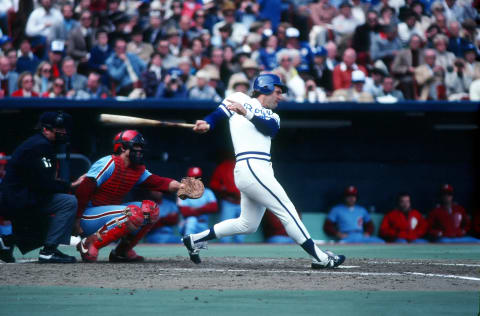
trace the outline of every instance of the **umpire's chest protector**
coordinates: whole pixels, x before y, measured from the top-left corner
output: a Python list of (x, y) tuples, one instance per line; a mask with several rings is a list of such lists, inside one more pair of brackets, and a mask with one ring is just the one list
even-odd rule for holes
[(118, 156), (112, 155), (114, 166), (114, 170), (110, 177), (98, 187), (91, 201), (93, 206), (110, 205), (118, 205), (123, 203), (123, 199), (138, 181), (145, 171), (145, 165), (139, 165), (131, 167), (126, 167), (122, 159)]

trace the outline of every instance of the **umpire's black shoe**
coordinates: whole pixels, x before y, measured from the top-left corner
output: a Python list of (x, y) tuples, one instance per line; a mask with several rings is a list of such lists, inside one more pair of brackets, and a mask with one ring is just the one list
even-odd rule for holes
[(63, 253), (57, 249), (49, 249), (43, 248), (39, 253), (39, 263), (74, 263), (76, 262), (76, 258), (74, 256), (70, 256)]
[(15, 262), (15, 258), (13, 256), (14, 245), (8, 245), (8, 243), (5, 239), (5, 236), (0, 236), (0, 260), (5, 262), (8, 263), (13, 263)]

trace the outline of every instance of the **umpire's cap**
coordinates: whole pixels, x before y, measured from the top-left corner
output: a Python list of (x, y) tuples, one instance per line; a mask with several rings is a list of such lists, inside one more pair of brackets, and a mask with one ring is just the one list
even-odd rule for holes
[(287, 93), (288, 89), (281, 81), (279, 76), (275, 74), (260, 74), (255, 80), (253, 86), (253, 90), (256, 91), (260, 92), (262, 94), (269, 95), (273, 93), (275, 89), (275, 85), (281, 88), (282, 89), (282, 93)]
[(44, 127), (49, 129), (56, 128), (65, 128), (68, 132), (71, 128), (72, 124), (72, 117), (68, 114), (61, 111), (48, 111), (41, 114), (39, 118), (39, 121), (37, 125), (37, 130)]

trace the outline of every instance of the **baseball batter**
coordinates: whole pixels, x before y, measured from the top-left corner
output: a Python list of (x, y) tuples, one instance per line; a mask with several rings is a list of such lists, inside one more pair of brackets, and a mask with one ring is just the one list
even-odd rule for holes
[(290, 237), (297, 243), (313, 258), (312, 269), (337, 267), (344, 262), (346, 256), (336, 255), (329, 251), (322, 251), (315, 245), (292, 203), (284, 190), (274, 176), (270, 154), (271, 141), (277, 133), (280, 127), (280, 117), (273, 111), (287, 89), (278, 76), (273, 74), (263, 74), (255, 78), (252, 97), (240, 92), (235, 93), (226, 98), (219, 107), (203, 120), (198, 120), (194, 128), (194, 132), (205, 133), (214, 128), (218, 121), (222, 119), (228, 119), (236, 158), (236, 163), (234, 171), (235, 183), (241, 194), (241, 213), (238, 218), (226, 220), (215, 225), (211, 228), (200, 233), (184, 236), (183, 241), (193, 262), (197, 264), (201, 262), (199, 255), (200, 249), (205, 248), (206, 241), (227, 236), (252, 233), (256, 231), (264, 214), (266, 208), (270, 209), (281, 221)]

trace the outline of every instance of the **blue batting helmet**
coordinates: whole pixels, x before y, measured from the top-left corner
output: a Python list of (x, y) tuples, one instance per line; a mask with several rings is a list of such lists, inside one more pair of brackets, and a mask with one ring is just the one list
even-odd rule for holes
[(274, 74), (262, 74), (257, 77), (254, 82), (253, 86), (253, 90), (259, 92), (262, 94), (271, 95), (274, 91), (275, 86), (277, 86), (281, 88), (283, 93), (287, 93), (287, 87), (283, 84), (278, 76)]

